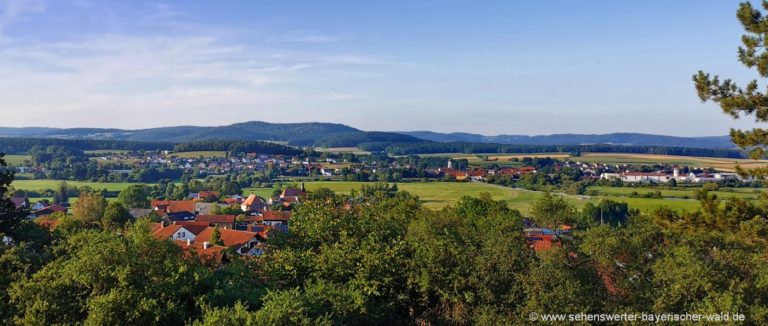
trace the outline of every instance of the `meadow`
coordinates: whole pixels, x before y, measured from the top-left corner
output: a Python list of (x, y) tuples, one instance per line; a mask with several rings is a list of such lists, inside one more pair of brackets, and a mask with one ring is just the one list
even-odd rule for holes
[(31, 156), (29, 155), (5, 155), (3, 159), (5, 160), (8, 165), (15, 166), (21, 165), (23, 164), (25, 160), (31, 160)]
[[(438, 153), (434, 154), (422, 154), (419, 156), (430, 157), (449, 157), (455, 159), (466, 159), (473, 165), (482, 166), (491, 164), (508, 165), (510, 160), (516, 158), (521, 159), (525, 157), (548, 157), (560, 159), (567, 158), (575, 162), (592, 163), (617, 164), (630, 164), (645, 165), (658, 163), (684, 165), (692, 167), (713, 168), (724, 171), (734, 171), (736, 166), (738, 165), (746, 169), (768, 166), (768, 160), (737, 159), (729, 158), (700, 157), (667, 155), (647, 154), (615, 153), (584, 153), (578, 157), (571, 157), (566, 153), (509, 154), (487, 153), (470, 154), (464, 153)], [(480, 157), (486, 157), (494, 161), (485, 161)]]
[[(634, 192), (643, 195), (647, 193), (654, 193), (659, 190), (663, 198), (693, 198), (695, 189), (696, 190), (700, 188), (668, 189), (662, 189), (635, 187), (620, 187), (598, 186), (592, 186), (587, 189), (597, 191), (600, 195), (617, 196), (628, 196)], [(730, 198), (734, 197), (744, 199), (754, 199), (758, 197), (761, 189), (747, 188), (731, 188), (709, 192), (721, 198)]]
[[(35, 190), (56, 189), (63, 180), (16, 180), (10, 185), (17, 190)], [(97, 182), (75, 181), (66, 181), (67, 185), (71, 187), (82, 187), (86, 186), (98, 190), (105, 189), (109, 191), (121, 191), (126, 188), (137, 183), (103, 183)]]
[(360, 149), (356, 147), (336, 147), (328, 148), (319, 147), (313, 149), (318, 152), (339, 153), (351, 153), (357, 155), (369, 155), (370, 153), (369, 151), (365, 151)]
[[(530, 215), (532, 205), (544, 194), (540, 192), (516, 189), (483, 183), (420, 182), (397, 183), (399, 189), (420, 197), (426, 207), (432, 209), (439, 209), (454, 204), (463, 196), (477, 196), (485, 192), (490, 194), (493, 199), (506, 201), (511, 208), (518, 209), (525, 215)], [(660, 207), (667, 207), (677, 211), (688, 210), (696, 210), (700, 204), (695, 200), (669, 199), (632, 198), (614, 195), (604, 195), (591, 197), (585, 196), (561, 195), (579, 208), (588, 202), (596, 203), (605, 198), (620, 202), (627, 202), (631, 208), (635, 208), (645, 212), (651, 212)], [(352, 189), (359, 189), (365, 183), (355, 182), (324, 182), (304, 182), (307, 190), (315, 190), (322, 187), (328, 188), (338, 193), (349, 194)]]

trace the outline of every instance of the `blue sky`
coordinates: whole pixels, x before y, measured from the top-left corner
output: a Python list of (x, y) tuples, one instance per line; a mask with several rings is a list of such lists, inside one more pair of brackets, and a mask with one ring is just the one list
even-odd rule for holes
[(699, 68), (744, 82), (755, 75), (736, 61), (736, 49), (742, 32), (734, 14), (739, 1), (647, 1), (627, 3), (612, 1), (291, 1), (224, 0), (214, 1), (0, 0), (0, 126), (114, 127), (137, 128), (177, 125), (219, 125), (252, 120), (279, 122), (325, 121), (343, 123), (366, 130), (406, 130), (461, 131), (485, 134), (525, 134), (639, 132), (693, 136), (726, 134), (729, 127), (752, 127), (751, 121), (733, 121), (712, 104), (700, 104), (690, 78)]

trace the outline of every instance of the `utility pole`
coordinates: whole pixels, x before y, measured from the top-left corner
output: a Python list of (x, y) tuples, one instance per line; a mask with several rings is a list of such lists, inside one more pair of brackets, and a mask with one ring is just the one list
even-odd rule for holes
[(600, 215), (601, 227), (603, 224), (603, 211), (601, 206), (600, 211)]

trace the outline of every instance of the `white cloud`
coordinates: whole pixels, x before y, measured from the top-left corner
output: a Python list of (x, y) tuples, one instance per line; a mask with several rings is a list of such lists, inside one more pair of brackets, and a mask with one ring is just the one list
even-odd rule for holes
[(24, 18), (27, 14), (31, 14), (41, 12), (45, 9), (44, 3), (39, 0), (0, 0), (0, 40), (4, 40), (8, 38), (5, 35), (5, 29), (12, 24)]
[[(360, 54), (316, 53), (294, 48), (289, 50), (258, 44), (248, 44), (221, 37), (217, 32), (210, 32), (185, 23), (184, 14), (171, 7), (159, 6), (155, 16), (143, 20), (141, 24), (157, 24), (157, 31), (151, 35), (118, 29), (114, 31), (108, 29), (102, 33), (76, 36), (54, 42), (23, 42), (19, 39), (0, 48), (0, 99), (0, 113), (24, 113), (7, 115), (1, 125), (101, 126), (133, 128), (194, 123), (207, 124), (257, 119), (271, 116), (263, 108), (275, 108), (288, 103), (301, 103), (304, 92), (290, 83), (301, 80), (305, 71), (321, 67), (325, 69), (346, 69), (353, 66), (384, 64), (384, 60)], [(78, 10), (109, 10), (94, 3), (78, 3)], [(32, 7), (15, 8), (13, 13), (8, 15), (10, 23)], [(323, 41), (319, 34), (302, 34), (306, 41)], [(342, 94), (325, 98), (329, 100), (350, 100), (354, 96)], [(18, 7), (18, 0), (0, 0)], [(124, 17), (131, 13), (119, 12)], [(144, 9), (135, 13), (140, 16)], [(248, 117), (237, 116), (250, 113)]]

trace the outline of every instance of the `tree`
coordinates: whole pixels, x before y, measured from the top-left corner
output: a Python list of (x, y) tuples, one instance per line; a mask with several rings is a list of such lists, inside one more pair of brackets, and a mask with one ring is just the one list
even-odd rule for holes
[(26, 215), (24, 210), (17, 209), (13, 202), (9, 198), (8, 193), (9, 187), (14, 178), (13, 172), (7, 168), (7, 164), (3, 158), (4, 154), (0, 152), (0, 239), (3, 234), (13, 235), (16, 228)]
[(88, 191), (83, 191), (78, 198), (78, 199), (72, 206), (72, 212), (75, 218), (76, 218), (87, 224), (93, 224), (101, 221), (107, 205), (107, 202), (100, 193)]
[(60, 182), (57, 187), (57, 188), (54, 193), (53, 198), (54, 203), (67, 203), (69, 200), (69, 188), (66, 182)]
[(118, 197), (118, 201), (121, 202), (124, 207), (129, 208), (150, 208), (150, 204), (149, 195), (150, 197), (149, 189), (144, 185), (131, 185), (119, 193)]
[(533, 215), (536, 219), (537, 222), (544, 226), (550, 226), (555, 227), (560, 224), (565, 223), (572, 223), (576, 221), (577, 211), (575, 207), (564, 199), (562, 196), (545, 193), (542, 198), (535, 203), (533, 207)]
[(132, 217), (127, 209), (118, 202), (110, 202), (106, 208), (102, 220), (102, 227), (105, 228), (121, 227), (125, 225), (125, 223), (131, 219)]
[[(700, 70), (693, 78), (698, 95), (703, 102), (710, 101), (718, 103), (724, 113), (729, 115), (736, 119), (746, 116), (754, 115), (756, 122), (768, 122), (768, 94), (759, 90), (758, 80), (754, 79), (744, 87), (740, 87), (730, 79), (721, 80), (717, 75), (713, 76)], [(750, 2), (744, 1), (739, 6), (736, 16), (746, 32), (741, 39), (742, 45), (738, 49), (738, 60), (748, 68), (755, 68), (759, 76), (763, 78), (768, 77), (768, 51), (765, 46), (765, 41), (768, 37), (768, 18), (758, 9), (754, 8)], [(765, 156), (765, 152), (768, 147), (768, 130), (761, 128), (756, 128), (747, 131), (731, 128), (730, 135), (733, 142), (742, 148), (750, 150), (750, 157), (757, 159)], [(768, 174), (768, 168), (760, 168), (750, 171), (756, 175), (763, 175)], [(768, 2), (763, 1), (763, 9), (768, 11)]]
[(224, 245), (223, 241), (221, 238), (221, 233), (218, 226), (215, 226), (210, 239), (210, 243), (214, 245)]

